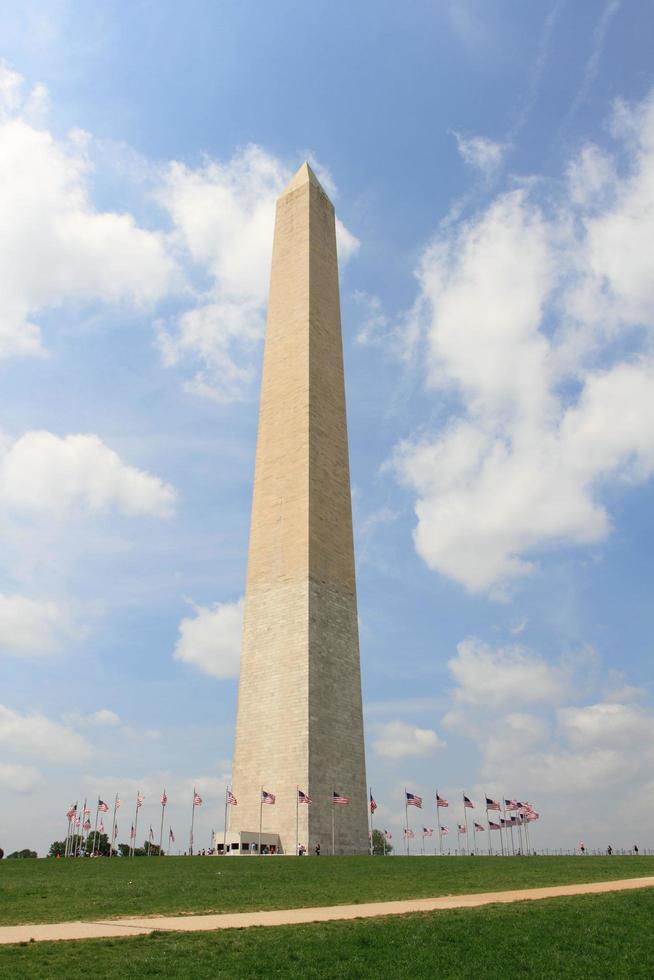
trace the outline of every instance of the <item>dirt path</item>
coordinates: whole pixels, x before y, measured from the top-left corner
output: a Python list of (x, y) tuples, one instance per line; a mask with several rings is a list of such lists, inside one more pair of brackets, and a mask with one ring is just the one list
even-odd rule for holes
[(124, 937), (149, 934), (156, 930), (194, 932), (258, 926), (292, 925), (335, 920), (346, 920), (412, 913), (476, 907), (485, 905), (654, 887), (654, 877), (639, 878), (582, 884), (577, 884), (497, 892), (443, 896), (432, 898), (325, 907), (201, 915), (133, 917), (99, 921), (6, 926), (0, 927), (0, 944), (40, 941)]

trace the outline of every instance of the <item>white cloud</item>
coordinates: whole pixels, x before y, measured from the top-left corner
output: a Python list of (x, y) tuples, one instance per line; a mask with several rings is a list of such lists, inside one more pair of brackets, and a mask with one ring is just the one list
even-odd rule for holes
[(34, 755), (55, 764), (68, 765), (72, 760), (83, 761), (89, 757), (91, 748), (87, 741), (74, 731), (58, 723), (51, 721), (39, 712), (24, 715), (0, 704), (0, 745), (16, 754)]
[[(568, 180), (557, 199), (537, 202), (538, 183), (500, 195), (483, 212), (464, 223), (444, 229), (425, 252), (419, 270), (420, 294), (411, 323), (423, 322), (429, 387), (448, 390), (460, 401), (441, 432), (408, 440), (397, 448), (394, 463), (399, 478), (417, 493), (415, 547), (429, 567), (453, 578), (472, 591), (489, 590), (503, 596), (510, 581), (530, 572), (541, 549), (560, 544), (583, 545), (604, 540), (612, 524), (600, 492), (607, 481), (647, 481), (654, 471), (654, 358), (641, 329), (654, 327), (654, 284), (649, 243), (654, 239), (654, 95), (636, 108), (618, 107), (614, 113), (617, 154), (626, 158), (620, 167), (607, 151), (587, 145), (568, 169)], [(618, 331), (625, 337), (622, 345), (614, 344)]]
[(95, 725), (102, 726), (109, 726), (113, 727), (120, 724), (120, 718), (114, 711), (104, 708), (106, 709), (100, 709), (92, 714), (90, 718)]
[(40, 772), (34, 767), (14, 764), (0, 763), (0, 786), (5, 792), (7, 796), (16, 793), (28, 793), (38, 788), (43, 783), (43, 778)]
[(36, 431), (27, 433), (0, 452), (0, 504), (15, 511), (40, 513), (51, 512), (62, 513), (82, 508), (97, 512), (116, 509), (130, 515), (147, 514), (164, 518), (171, 514), (176, 496), (174, 489), (157, 478), (126, 464), (95, 435), (69, 435), (63, 438), (46, 431)]
[(640, 750), (642, 746), (651, 747), (654, 743), (654, 716), (645, 709), (637, 706), (611, 702), (605, 702), (585, 706), (562, 708), (556, 713), (561, 734), (577, 749), (583, 750), (588, 748)]
[[(174, 222), (176, 243), (212, 278), (208, 288), (198, 292), (196, 307), (180, 316), (173, 330), (159, 325), (158, 345), (166, 365), (191, 366), (191, 377), (186, 387), (195, 393), (221, 401), (234, 400), (245, 396), (253, 376), (252, 356), (264, 333), (264, 312), (269, 280), (276, 200), (293, 174), (278, 158), (255, 145), (250, 145), (225, 163), (209, 159), (198, 169), (176, 162), (169, 164), (159, 196)], [(346, 262), (359, 247), (359, 242), (340, 220), (336, 219), (337, 245), (341, 262)]]
[[(263, 334), (276, 200), (292, 173), (280, 159), (252, 144), (225, 163), (209, 158), (196, 169), (174, 160), (160, 169), (125, 148), (95, 142), (88, 133), (73, 129), (64, 139), (57, 138), (44, 126), (47, 92), (39, 84), (26, 93), (23, 78), (0, 61), (0, 211), (3, 233), (0, 249), (0, 356), (44, 354), (38, 314), (63, 305), (82, 302), (127, 303), (146, 310), (173, 293), (185, 304), (171, 326), (157, 321), (157, 343), (165, 365), (177, 365), (189, 373), (188, 390), (221, 401), (243, 398), (253, 377), (253, 358)], [(116, 169), (122, 179), (134, 182), (170, 214), (174, 230), (159, 231), (140, 228), (131, 214), (98, 211), (92, 201), (93, 153)], [(360, 247), (357, 239), (337, 218), (335, 235), (342, 264)]]
[(41, 331), (34, 319), (43, 311), (73, 301), (127, 302), (147, 307), (167, 293), (176, 281), (176, 269), (162, 234), (139, 228), (130, 214), (97, 211), (90, 199), (91, 166), (87, 152), (88, 136), (72, 131), (65, 140), (57, 139), (37, 122), (45, 100), (42, 86), (24, 96), (22, 78), (5, 66), (0, 66), (0, 210), (3, 231), (0, 249), (0, 356), (42, 354)]
[(6, 653), (31, 656), (48, 655), (57, 650), (67, 638), (71, 639), (78, 635), (69, 610), (54, 601), (33, 599), (20, 595), (8, 595), (0, 594), (0, 655)]
[[(543, 815), (543, 823), (534, 828), (542, 847), (543, 835), (560, 847), (568, 834), (578, 838), (594, 835), (595, 825), (602, 826), (602, 834), (637, 839), (641, 835), (637, 813), (645, 798), (652, 798), (651, 768), (654, 763), (654, 714), (649, 706), (612, 700), (583, 703), (585, 681), (589, 682), (588, 653), (552, 664), (536, 653), (519, 648), (493, 649), (477, 641), (465, 641), (447, 665), (457, 685), (449, 692), (450, 706), (442, 721), (449, 730), (476, 743), (479, 755), (477, 794), (530, 800)], [(628, 688), (633, 697), (641, 693)], [(596, 842), (606, 846), (607, 840)]]
[(174, 655), (177, 660), (192, 664), (205, 673), (218, 678), (229, 678), (238, 676), (239, 667), (243, 614), (243, 599), (230, 603), (217, 603), (210, 607), (195, 607), (195, 617), (183, 619), (179, 626), (179, 636)]
[(400, 720), (395, 720), (372, 726), (374, 734), (372, 745), (377, 755), (387, 758), (395, 759), (430, 755), (444, 747), (445, 743), (433, 730), (420, 728), (406, 723)]
[(459, 153), (466, 164), (480, 171), (483, 176), (490, 177), (495, 174), (501, 163), (506, 149), (504, 145), (485, 137), (479, 136), (464, 137), (461, 133), (454, 132)]
[(540, 702), (559, 702), (567, 688), (568, 679), (563, 668), (552, 666), (540, 657), (518, 646), (494, 649), (475, 638), (468, 638), (457, 645), (457, 655), (448, 661), (448, 668), (457, 685), (452, 692), (453, 703), (485, 707), (498, 708)]

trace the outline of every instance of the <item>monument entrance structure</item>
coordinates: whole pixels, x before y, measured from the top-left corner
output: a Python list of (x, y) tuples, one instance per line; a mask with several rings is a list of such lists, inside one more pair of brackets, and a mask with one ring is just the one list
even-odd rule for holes
[(295, 854), (300, 844), (313, 854), (318, 843), (324, 853), (350, 854), (368, 853), (368, 828), (356, 592), (334, 207), (310, 167), (304, 162), (277, 202), (259, 419), (249, 549), (232, 789), (238, 805), (230, 807), (230, 842), (259, 831), (278, 835), (282, 853)]

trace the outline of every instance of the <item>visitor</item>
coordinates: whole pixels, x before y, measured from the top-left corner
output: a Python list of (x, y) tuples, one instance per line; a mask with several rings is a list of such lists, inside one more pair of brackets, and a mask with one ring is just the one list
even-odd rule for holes
[(581, 855), (584, 855), (585, 853), (585, 846), (583, 841), (579, 843), (579, 848)]
[(321, 846), (319, 842), (317, 842), (315, 846), (315, 854), (316, 856), (320, 856), (321, 850)]
[(638, 855), (639, 852), (638, 847), (635, 843), (633, 846), (633, 851), (634, 855)]
[(607, 855), (610, 856), (612, 855), (612, 846), (609, 844), (607, 848)]

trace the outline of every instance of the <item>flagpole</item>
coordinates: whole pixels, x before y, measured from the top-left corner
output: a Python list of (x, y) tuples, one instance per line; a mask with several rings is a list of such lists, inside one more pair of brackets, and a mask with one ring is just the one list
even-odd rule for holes
[(372, 799), (372, 791), (370, 786), (369, 788), (369, 827), (370, 839), (369, 848), (370, 856), (373, 856), (374, 849), (373, 848), (373, 822)]
[(194, 825), (195, 803), (196, 789), (194, 786), (193, 790), (192, 811), (192, 816), (190, 832), (189, 845), (189, 856), (193, 856), (193, 839)]
[[(408, 801), (407, 792), (405, 786), (405, 826), (408, 832)], [(406, 855), (409, 856), (410, 852), (410, 839), (408, 835), (409, 834), (405, 834), (406, 846)]]
[(262, 823), (262, 817), (263, 795), (263, 786), (261, 786), (260, 797), (260, 815), (259, 826), (258, 849), (258, 855), (261, 856), (261, 845)]
[(492, 855), (491, 834), (488, 806), (488, 798), (486, 793), (484, 791), (484, 798), (486, 802), (486, 815), (487, 823), (488, 845), (488, 853), (490, 857)]
[(225, 801), (224, 824), (223, 847), (223, 856), (227, 855), (226, 854), (226, 832), (227, 826), (228, 804), (228, 796), (229, 788), (230, 787), (226, 786), (225, 791)]
[(440, 821), (440, 810), (438, 804), (438, 800), (439, 798), (437, 788), (436, 791), (436, 812), (438, 824), (439, 844), (439, 853), (442, 857), (442, 835)]
[(465, 804), (465, 793), (464, 796), (464, 807), (463, 805), (464, 813), (464, 820), (466, 839), (466, 851), (468, 855), (470, 852), (470, 845), (468, 833), (467, 814), (467, 808)]
[(139, 808), (138, 801), (140, 797), (140, 789), (137, 792), (137, 798), (135, 810), (134, 835), (132, 842), (132, 857), (134, 857), (135, 847), (137, 838), (137, 834), (138, 816)]
[(335, 790), (333, 786), (332, 793), (332, 828), (331, 826), (332, 834), (332, 844), (331, 851), (333, 857), (335, 854), (335, 811), (334, 796)]
[(86, 817), (85, 813), (87, 801), (86, 797), (83, 804), (82, 817), (82, 828), (81, 826), (82, 834), (82, 839), (84, 843), (85, 849), (86, 851), (86, 847), (88, 840), (88, 831), (86, 837), (84, 835), (84, 824), (86, 821), (85, 817)]
[(504, 795), (502, 795), (502, 812), (504, 821), (504, 825), (506, 840), (506, 853), (508, 857), (509, 852), (510, 824), (510, 819), (507, 821), (506, 799)]
[(96, 807), (96, 813), (95, 817), (93, 845), (91, 855), (92, 856), (94, 855), (95, 851), (97, 835), (97, 827), (99, 811), (99, 805), (100, 799), (98, 796), (98, 801)]
[(113, 853), (115, 838), (115, 828), (117, 804), (118, 795), (115, 794), (114, 806), (113, 810), (112, 823), (112, 833), (110, 847), (109, 857), (113, 857)]
[(296, 842), (295, 855), (297, 856), (299, 852), (299, 785), (296, 784)]
[(161, 815), (160, 831), (159, 848), (159, 856), (162, 856), (163, 836), (164, 815), (165, 809), (165, 805), (163, 800), (168, 798), (166, 796), (166, 790), (164, 786), (164, 792), (162, 798), (162, 802), (161, 806), (162, 810)]
[[(68, 857), (70, 852), (71, 840), (71, 824), (73, 824), (75, 817), (72, 818), (68, 815), (68, 828), (65, 842), (65, 846), (64, 857)], [(75, 812), (76, 815), (76, 809)]]
[(501, 853), (504, 857), (504, 843), (503, 836), (502, 817), (502, 813), (501, 809), (498, 809), (498, 818), (500, 829), (500, 833)]

